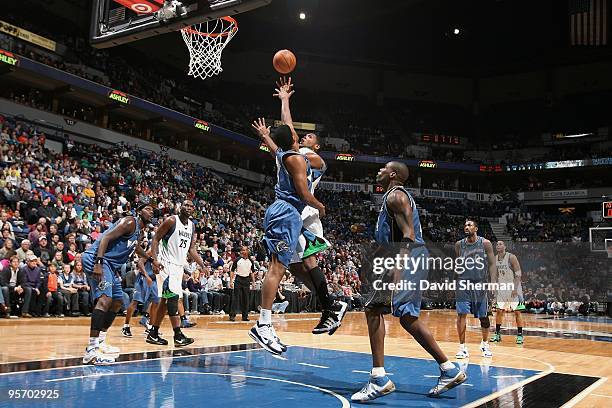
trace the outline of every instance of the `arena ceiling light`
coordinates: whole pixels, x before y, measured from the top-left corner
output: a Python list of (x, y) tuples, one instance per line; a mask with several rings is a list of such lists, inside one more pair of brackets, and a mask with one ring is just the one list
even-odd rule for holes
[(300, 12), (299, 15), (299, 19), (301, 20), (305, 20), (306, 18), (306, 13), (304, 12)]
[(580, 134), (568, 135), (564, 136), (564, 138), (577, 138), (584, 137), (592, 135), (592, 133), (582, 133), (584, 134)]

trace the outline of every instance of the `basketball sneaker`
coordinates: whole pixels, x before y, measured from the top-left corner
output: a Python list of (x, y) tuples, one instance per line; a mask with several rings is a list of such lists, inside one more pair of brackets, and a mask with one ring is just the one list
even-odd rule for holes
[(133, 337), (131, 330), (129, 326), (125, 327), (124, 326), (121, 330), (122, 335), (129, 338)]
[(341, 325), (342, 320), (346, 313), (348, 306), (347, 302), (335, 301), (330, 310), (324, 310), (322, 313), (321, 318), (318, 324), (312, 331), (313, 334), (320, 334), (327, 333), (332, 336)]
[(459, 359), (468, 359), (469, 357), (469, 353), (467, 347), (459, 345), (461, 346), (456, 354), (456, 358)]
[(109, 344), (105, 341), (99, 343), (99, 348), (102, 353), (107, 354), (118, 354), (120, 353), (120, 349)]
[(460, 370), (455, 366), (454, 368), (446, 371), (441, 370), (441, 373), (438, 379), (438, 383), (429, 391), (429, 396), (437, 396), (448, 391), (466, 381), (467, 377), (466, 373)]
[(492, 353), (488, 342), (481, 341), (480, 347), (480, 351), (481, 351), (483, 357), (487, 358), (491, 358), (492, 357)]
[(145, 341), (150, 344), (159, 345), (168, 345), (168, 341), (160, 337), (159, 334), (154, 334), (150, 332), (149, 333)]
[(278, 343), (282, 350), (282, 352), (286, 352), (288, 348), (288, 346), (281, 342), (277, 334), (273, 325), (271, 325), (271, 330), (276, 341)]
[(250, 337), (254, 340), (263, 348), (267, 351), (273, 354), (278, 355), (282, 354), (283, 350), (281, 346), (278, 342), (273, 330), (271, 324), (261, 324), (257, 321), (256, 324), (250, 329), (249, 333)]
[(195, 341), (193, 338), (189, 338), (185, 336), (182, 332), (180, 332), (174, 336), (174, 345), (177, 347), (183, 347), (193, 343)]
[(367, 402), (394, 392), (396, 388), (394, 383), (387, 376), (377, 377), (370, 375), (369, 381), (362, 389), (351, 396), (351, 401), (358, 402)]
[(189, 321), (187, 318), (181, 320), (181, 328), (189, 328), (193, 327), (197, 325), (197, 323)]
[(503, 341), (501, 339), (501, 334), (497, 333), (495, 333), (491, 339), (490, 341), (493, 342), (499, 342)]
[(111, 364), (115, 362), (115, 358), (104, 353), (100, 349), (96, 347), (87, 347), (86, 352), (83, 358), (83, 364), (104, 365)]
[(523, 335), (517, 335), (516, 340), (516, 344), (522, 345), (524, 342)]

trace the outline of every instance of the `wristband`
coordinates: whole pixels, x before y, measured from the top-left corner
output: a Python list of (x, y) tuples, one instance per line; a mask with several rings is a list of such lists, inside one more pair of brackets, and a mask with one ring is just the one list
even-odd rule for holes
[(406, 243), (406, 248), (410, 248), (410, 244), (415, 242), (410, 238), (408, 237), (403, 237), (400, 242), (405, 243)]
[(96, 257), (95, 262), (95, 264), (103, 264), (104, 258), (102, 257)]

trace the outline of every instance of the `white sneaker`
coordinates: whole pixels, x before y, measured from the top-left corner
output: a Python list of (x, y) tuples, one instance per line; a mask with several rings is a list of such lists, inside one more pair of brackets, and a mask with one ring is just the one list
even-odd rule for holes
[(469, 353), (467, 349), (468, 348), (462, 348), (460, 347), (458, 352), (456, 354), (456, 358), (459, 359), (468, 359), (469, 357)]
[(483, 357), (487, 358), (491, 358), (492, 356), (492, 352), (490, 349), (489, 343), (487, 342), (481, 342), (480, 347), (481, 352)]
[(267, 351), (273, 354), (277, 355), (281, 355), (283, 351), (282, 347), (278, 343), (271, 328), (271, 324), (266, 324), (260, 325), (258, 321), (250, 330), (249, 333), (250, 337), (258, 343), (262, 347)]
[(429, 392), (429, 396), (437, 396), (448, 391), (466, 381), (467, 377), (466, 373), (462, 371), (455, 366), (453, 369), (445, 371), (441, 371), (441, 373), (437, 383)]
[(115, 362), (115, 358), (102, 353), (100, 349), (92, 347), (88, 347), (82, 361), (83, 361), (83, 364), (104, 365), (111, 364)]
[(105, 341), (106, 342), (100, 342), (99, 347), (100, 351), (105, 354), (118, 354), (120, 353), (120, 349), (109, 344)]
[(288, 347), (283, 343), (280, 340), (277, 334), (273, 325), (270, 326), (273, 335), (277, 343), (278, 343), (282, 350), (282, 352), (286, 352)]
[(388, 394), (393, 392), (396, 388), (393, 382), (386, 376), (382, 377), (378, 377), (370, 376), (368, 383), (359, 391), (355, 393), (351, 396), (351, 401), (358, 402), (365, 402), (370, 401)]

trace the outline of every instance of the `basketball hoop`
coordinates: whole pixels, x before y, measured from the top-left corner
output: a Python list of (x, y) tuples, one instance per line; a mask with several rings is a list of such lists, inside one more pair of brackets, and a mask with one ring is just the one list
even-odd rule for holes
[(237, 22), (233, 17), (226, 16), (218, 19), (197, 24), (185, 28), (181, 30), (182, 36), (188, 48), (190, 55), (190, 59), (188, 75), (198, 78), (205, 79), (214, 75), (218, 75), (223, 70), (221, 64), (221, 58), (223, 50), (237, 32), (238, 28)]

